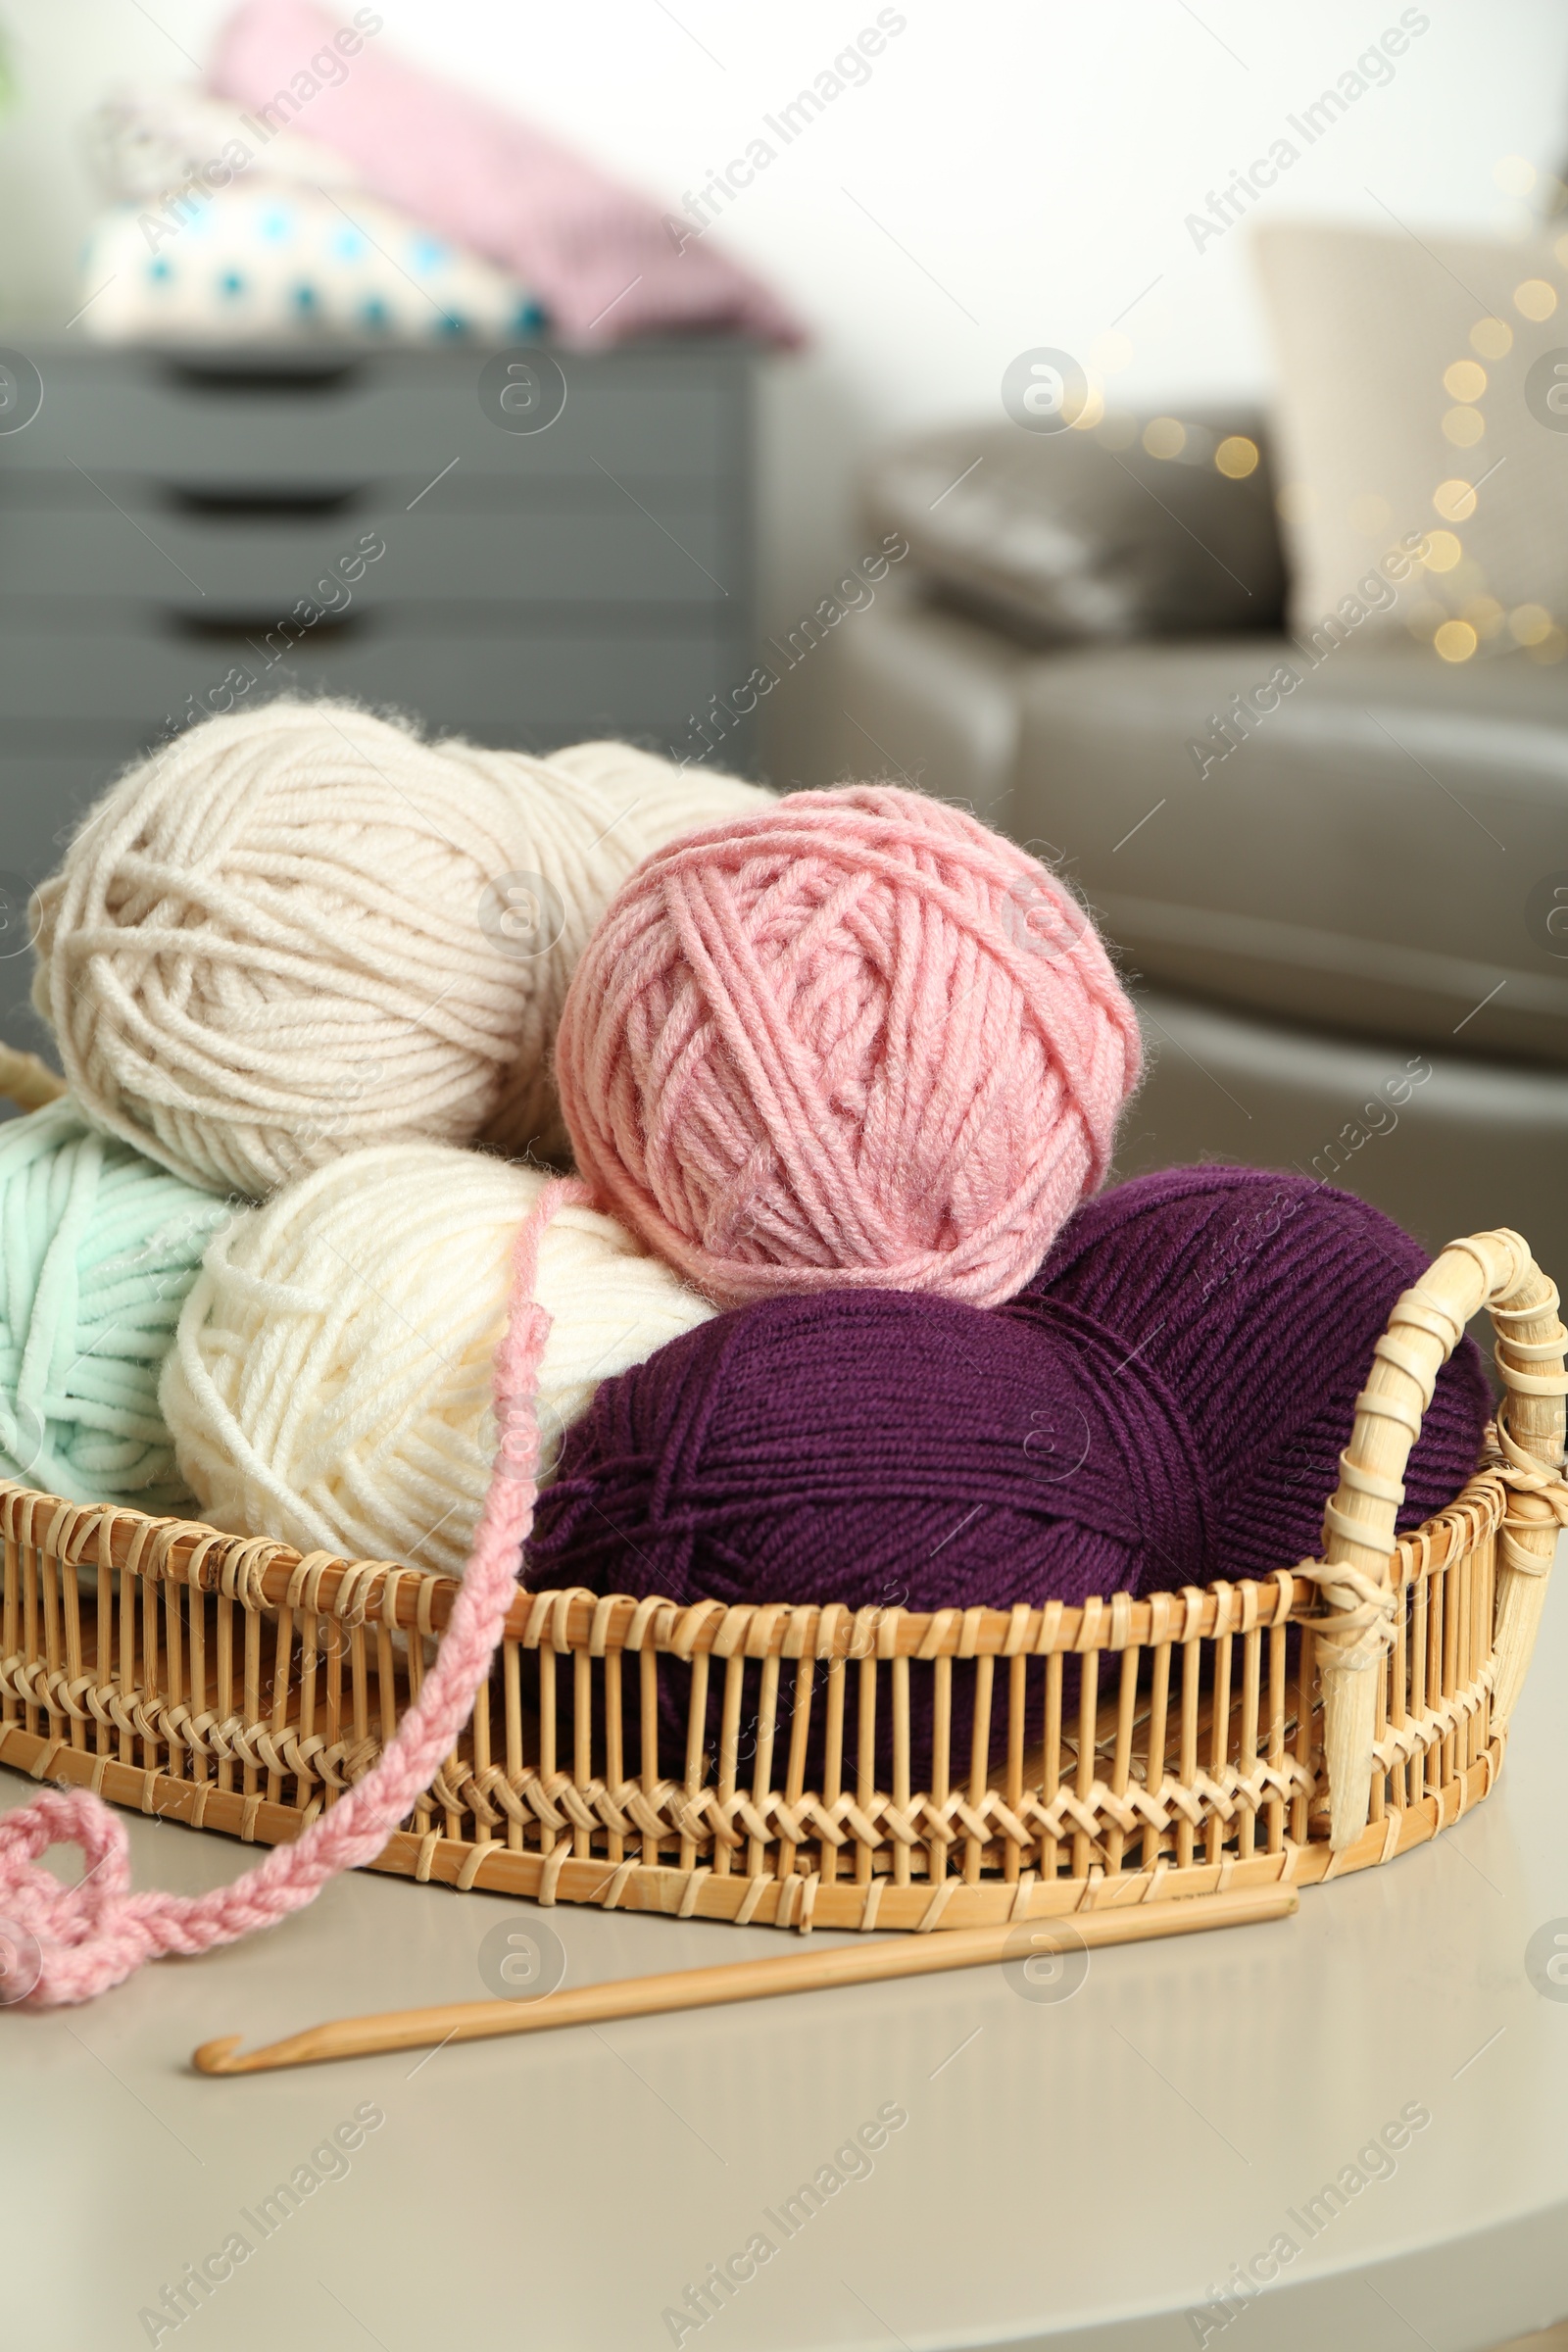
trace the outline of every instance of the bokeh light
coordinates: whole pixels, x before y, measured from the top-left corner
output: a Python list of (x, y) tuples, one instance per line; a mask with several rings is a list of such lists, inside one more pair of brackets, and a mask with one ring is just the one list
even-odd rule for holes
[(1259, 461), (1259, 451), (1255, 442), (1244, 435), (1230, 435), (1221, 441), (1214, 454), (1214, 465), (1221, 473), (1232, 479), (1244, 479), (1255, 470)]
[(1187, 439), (1186, 429), (1176, 418), (1161, 416), (1151, 419), (1146, 426), (1142, 438), (1145, 452), (1157, 459), (1168, 460), (1177, 457), (1185, 447)]
[(1509, 629), (1517, 643), (1525, 647), (1532, 647), (1540, 644), (1549, 633), (1553, 625), (1550, 613), (1538, 603), (1525, 603), (1515, 608), (1508, 617)]

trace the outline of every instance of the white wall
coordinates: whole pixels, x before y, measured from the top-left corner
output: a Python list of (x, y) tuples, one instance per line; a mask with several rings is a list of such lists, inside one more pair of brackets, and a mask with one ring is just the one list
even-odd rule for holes
[[(717, 233), (779, 283), (814, 328), (816, 350), (774, 368), (764, 408), (763, 547), (769, 627), (808, 607), (858, 545), (852, 486), (860, 452), (878, 437), (930, 419), (999, 413), (998, 381), (1015, 353), (1044, 343), (1120, 363), (1113, 386), (1134, 402), (1261, 390), (1268, 373), (1240, 228), (1196, 249), (1183, 218), (1255, 156), (1401, 16), (1401, 0), (1269, 1), (1181, 0), (900, 0), (906, 23), (860, 87), (849, 89), (737, 199)], [(382, 0), (386, 41), (547, 124), (673, 207), (733, 156), (877, 14), (879, 0), (796, 0), (788, 10), (738, 0), (594, 0), (564, 9), (532, 0)], [(1431, 225), (1523, 228), (1528, 215), (1494, 180), (1498, 159), (1521, 154), (1548, 171), (1568, 159), (1568, 11), (1556, 0), (1425, 0), (1429, 22), (1383, 87), (1370, 89), (1283, 177), (1269, 208)], [(61, 325), (74, 308), (74, 256), (92, 197), (74, 147), (80, 117), (113, 78), (189, 74), (223, 8), (214, 0), (0, 0), (21, 84), (21, 106), (0, 127), (0, 304), (6, 317)], [(1128, 304), (1119, 350), (1102, 341)]]

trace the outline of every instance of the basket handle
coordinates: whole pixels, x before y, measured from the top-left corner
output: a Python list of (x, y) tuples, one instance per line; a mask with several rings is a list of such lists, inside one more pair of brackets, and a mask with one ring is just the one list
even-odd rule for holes
[(0, 1099), (12, 1102), (24, 1112), (39, 1108), (67, 1092), (67, 1081), (34, 1054), (17, 1050), (0, 1043)]
[(1357, 1404), (1351, 1441), (1341, 1456), (1341, 1480), (1324, 1512), (1324, 1564), (1317, 1574), (1329, 1614), (1319, 1626), (1332, 1850), (1341, 1851), (1358, 1838), (1369, 1818), (1379, 1673), (1397, 1606), (1390, 1577), (1403, 1475), (1439, 1372), (1477, 1310), (1489, 1306), (1497, 1337), (1494, 1357), (1506, 1394), (1496, 1415), (1502, 1477), (1513, 1491), (1500, 1535), (1494, 1643), (1494, 1721), (1505, 1724), (1523, 1681), (1538, 1628), (1559, 1526), (1568, 1525), (1568, 1486), (1563, 1483), (1567, 1333), (1558, 1317), (1559, 1296), (1517, 1232), (1502, 1229), (1452, 1242), (1396, 1304)]

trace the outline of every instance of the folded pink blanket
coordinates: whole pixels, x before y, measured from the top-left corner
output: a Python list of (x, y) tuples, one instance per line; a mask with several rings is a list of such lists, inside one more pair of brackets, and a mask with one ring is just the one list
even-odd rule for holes
[(535, 292), (563, 339), (581, 345), (608, 343), (650, 331), (730, 329), (788, 346), (804, 341), (804, 328), (769, 289), (702, 237), (687, 237), (680, 251), (658, 207), (513, 117), (429, 74), (362, 34), (369, 10), (359, 11), (360, 32), (349, 31), (314, 0), (244, 0), (220, 31), (208, 77), (212, 91), (250, 110), (264, 129), (296, 128), (335, 148), (354, 164), (367, 189), (514, 273)]

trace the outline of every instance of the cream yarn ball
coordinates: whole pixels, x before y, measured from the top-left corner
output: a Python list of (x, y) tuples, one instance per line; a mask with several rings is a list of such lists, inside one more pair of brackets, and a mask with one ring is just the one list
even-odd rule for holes
[(566, 985), (595, 923), (621, 882), (650, 851), (686, 831), (772, 801), (762, 789), (610, 743), (577, 747), (548, 760), (455, 741), (427, 745), (410, 728), (337, 702), (280, 702), (198, 724), (121, 777), (86, 819), (40, 897), (34, 1002), (53, 1029), (73, 1092), (90, 1118), (195, 1184), (262, 1199), (279, 1183), (358, 1147), (420, 1138), (558, 1155), (565, 1147), (548, 1065)]
[[(181, 1471), (211, 1523), (229, 1533), (273, 1536), (299, 1546), (458, 1575), (466, 1562), (488, 1483), (495, 1442), (491, 1410), (492, 1358), (505, 1327), (514, 1244), (546, 1177), (486, 1155), (435, 1145), (406, 1145), (356, 1151), (284, 1189), (264, 1207), (240, 1212), (208, 1250), (164, 1370), (159, 1398)], [(597, 1385), (715, 1312), (609, 1217), (568, 1204), (551, 1218), (540, 1243), (536, 1298), (552, 1318), (536, 1400), (548, 1472), (560, 1434), (587, 1408)]]

